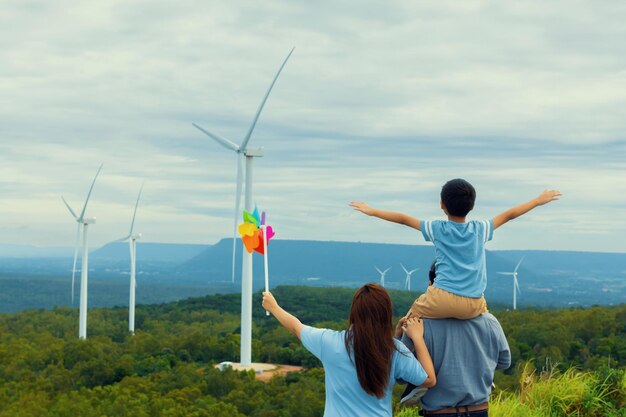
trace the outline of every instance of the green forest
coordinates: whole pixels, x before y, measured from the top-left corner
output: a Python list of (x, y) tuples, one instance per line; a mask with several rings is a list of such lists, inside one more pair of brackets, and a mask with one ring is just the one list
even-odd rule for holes
[[(261, 293), (254, 294), (253, 361), (305, 366), (305, 371), (276, 377), (269, 382), (256, 381), (252, 372), (218, 371), (213, 366), (221, 361), (236, 361), (239, 353), (239, 294), (213, 295), (164, 304), (137, 306), (136, 335), (127, 334), (127, 308), (90, 309), (88, 322), (88, 340), (77, 339), (78, 310), (63, 307), (50, 310), (32, 310), (0, 315), (0, 417), (39, 416), (78, 417), (104, 416), (293, 417), (322, 416), (324, 404), (324, 373), (320, 363), (272, 317), (266, 317), (260, 305)], [(534, 310), (509, 311), (492, 308), (505, 330), (511, 347), (513, 363), (510, 369), (497, 373), (490, 416), (626, 416), (626, 304), (615, 307), (595, 307), (586, 309)], [(300, 318), (305, 324), (339, 329), (344, 328), (354, 289), (283, 286), (272, 291), (283, 307)], [(390, 291), (394, 304), (394, 315), (401, 317), (419, 293), (402, 291)], [(395, 415), (405, 417), (417, 415), (414, 409), (402, 410), (397, 404), (402, 385), (395, 388)]]

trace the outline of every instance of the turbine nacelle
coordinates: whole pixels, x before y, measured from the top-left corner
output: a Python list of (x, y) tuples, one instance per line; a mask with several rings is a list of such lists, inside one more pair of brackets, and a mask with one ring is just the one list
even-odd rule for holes
[(263, 157), (264, 155), (264, 148), (260, 147), (262, 148), (249, 148), (245, 150), (240, 152), (241, 153), (246, 156), (251, 157)]
[(93, 218), (83, 218), (81, 222), (80, 223), (84, 225), (96, 224), (96, 217), (91, 217)]

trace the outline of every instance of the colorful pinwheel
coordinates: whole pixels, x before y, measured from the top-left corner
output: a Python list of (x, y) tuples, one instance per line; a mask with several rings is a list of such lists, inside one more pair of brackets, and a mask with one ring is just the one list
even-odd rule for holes
[[(242, 239), (242, 241), (249, 254), (255, 251), (263, 255), (265, 254), (265, 248), (271, 239), (275, 234), (272, 227), (268, 225), (265, 225), (265, 213), (264, 211), (260, 217), (256, 206), (252, 214), (244, 210), (243, 213), (243, 218), (244, 222), (238, 226), (238, 229)], [(267, 235), (267, 238), (265, 242), (265, 235)]]
[[(268, 263), (267, 246), (269, 242), (275, 234), (272, 227), (266, 224), (266, 217), (264, 211), (260, 216), (256, 206), (252, 214), (244, 210), (243, 217), (244, 222), (238, 226), (242, 241), (248, 253), (257, 252), (264, 255), (265, 285), (265, 292), (269, 291), (269, 278)], [(269, 311), (265, 313), (269, 316)]]

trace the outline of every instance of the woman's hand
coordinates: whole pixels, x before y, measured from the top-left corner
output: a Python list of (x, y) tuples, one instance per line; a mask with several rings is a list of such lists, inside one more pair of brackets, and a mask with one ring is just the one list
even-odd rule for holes
[(277, 307), (278, 309), (278, 304), (273, 295), (269, 292), (263, 292), (263, 296), (262, 305), (265, 310), (270, 312), (271, 314)]
[(262, 305), (265, 310), (270, 312), (288, 331), (295, 335), (300, 339), (303, 326), (301, 322), (297, 318), (280, 307), (274, 297), (270, 292), (263, 292), (263, 296)]
[(407, 319), (403, 327), (404, 332), (414, 341), (417, 339), (423, 339), (424, 329), (423, 321), (417, 317), (412, 317)]
[(399, 337), (402, 335), (405, 324), (408, 317), (408, 313), (407, 315), (399, 319), (399, 320), (396, 326), (394, 334), (394, 337)]

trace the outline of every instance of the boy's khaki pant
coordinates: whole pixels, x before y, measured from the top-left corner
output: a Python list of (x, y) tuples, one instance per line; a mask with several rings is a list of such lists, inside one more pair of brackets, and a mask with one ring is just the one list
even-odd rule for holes
[(477, 298), (463, 297), (430, 285), (426, 292), (416, 299), (409, 312), (409, 317), (440, 318), (470, 319), (478, 316), (483, 313), (488, 311), (486, 302), (484, 296)]

